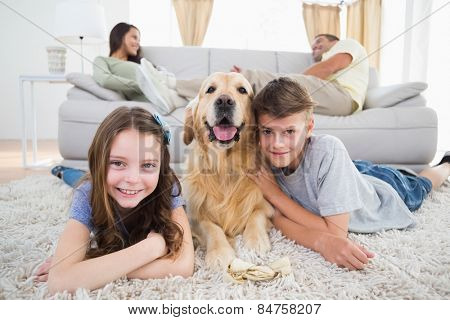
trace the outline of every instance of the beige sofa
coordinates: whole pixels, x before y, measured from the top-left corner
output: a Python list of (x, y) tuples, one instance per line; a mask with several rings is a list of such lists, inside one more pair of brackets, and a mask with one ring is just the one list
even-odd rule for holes
[[(392, 86), (379, 87), (376, 71), (371, 70), (369, 87), (363, 111), (344, 117), (336, 117), (316, 115), (315, 134), (331, 134), (341, 139), (347, 148), (352, 159), (361, 159), (370, 160), (374, 162), (408, 167), (417, 170), (431, 162), (436, 152), (437, 136), (437, 117), (435, 111), (427, 106), (424, 97), (419, 93), (427, 88), (425, 83), (405, 83)], [(262, 69), (280, 73), (299, 73), (313, 63), (309, 53), (200, 48), (192, 47), (142, 47), (143, 56), (157, 65), (161, 65), (175, 74), (178, 79), (204, 78), (211, 73), (217, 71), (228, 71), (233, 64), (252, 69)], [(68, 91), (68, 99), (61, 104), (59, 111), (59, 127), (58, 142), (64, 165), (86, 168), (87, 151), (98, 125), (111, 111), (120, 106), (142, 106), (152, 111), (157, 110), (149, 103), (126, 101), (121, 95), (97, 86), (90, 76), (73, 74), (68, 76), (69, 81), (76, 85)], [(176, 109), (164, 117), (171, 127), (173, 140), (170, 146), (173, 166), (177, 171), (182, 170), (180, 166), (184, 160), (187, 150), (182, 141), (184, 107)]]

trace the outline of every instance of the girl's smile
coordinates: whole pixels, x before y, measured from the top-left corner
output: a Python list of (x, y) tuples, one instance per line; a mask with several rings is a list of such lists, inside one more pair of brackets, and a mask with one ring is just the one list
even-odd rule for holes
[(144, 190), (130, 190), (118, 188), (115, 189), (119, 190), (122, 195), (122, 196), (127, 197), (132, 197), (139, 193), (140, 192)]

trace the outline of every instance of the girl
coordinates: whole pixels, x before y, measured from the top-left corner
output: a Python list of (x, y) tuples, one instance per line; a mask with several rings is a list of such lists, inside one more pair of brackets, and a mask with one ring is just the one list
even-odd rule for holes
[[(184, 201), (180, 195), (181, 189), (179, 182), (169, 165), (170, 157), (167, 145), (171, 136), (157, 115), (153, 115), (141, 108), (120, 107), (107, 116), (98, 129), (89, 150), (88, 157), (90, 173), (83, 178), (75, 191), (70, 211), (70, 218), (59, 240), (54, 257), (41, 266), (37, 273), (39, 280), (46, 281), (48, 271), (48, 285), (50, 293), (66, 290), (72, 292), (81, 287), (89, 289), (98, 288), (123, 276), (140, 279), (161, 278), (171, 275), (192, 276), (194, 261), (192, 238), (189, 224), (183, 208)], [(91, 246), (90, 235), (91, 231), (93, 236)]]

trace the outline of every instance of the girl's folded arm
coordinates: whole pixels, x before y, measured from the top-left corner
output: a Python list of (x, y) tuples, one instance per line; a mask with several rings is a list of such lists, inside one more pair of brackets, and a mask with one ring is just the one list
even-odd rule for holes
[(59, 240), (53, 261), (49, 271), (48, 285), (49, 291), (53, 294), (59, 291), (67, 290), (72, 292), (81, 287), (89, 289), (93, 289), (98, 288), (125, 275), (129, 272), (162, 256), (165, 251), (165, 243), (163, 238), (159, 235), (148, 238), (130, 247), (99, 257), (87, 260), (85, 258), (89, 243), (89, 230), (85, 225), (73, 219), (70, 218)]
[(188, 277), (192, 276), (194, 268), (194, 251), (191, 232), (188, 219), (184, 210), (181, 206), (172, 211), (172, 217), (173, 221), (179, 224), (183, 231), (183, 242), (180, 253), (175, 259), (171, 258), (164, 258), (156, 260), (133, 271), (128, 274), (128, 278), (150, 279), (159, 278), (163, 278), (170, 275), (174, 276), (176, 275), (180, 275), (184, 277)]

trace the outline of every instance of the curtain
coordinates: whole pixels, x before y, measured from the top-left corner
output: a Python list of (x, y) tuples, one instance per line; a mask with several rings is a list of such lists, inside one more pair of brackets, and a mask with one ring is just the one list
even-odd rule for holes
[(184, 46), (201, 46), (205, 36), (212, 11), (213, 5), (213, 0), (171, 0), (175, 9), (180, 32)]
[(316, 4), (309, 4), (303, 3), (303, 15), (305, 26), (310, 44), (312, 44), (313, 39), (317, 34), (326, 33), (336, 35), (338, 38), (340, 35), (340, 19), (339, 15), (340, 9), (338, 6), (324, 6)]
[(369, 56), (369, 65), (379, 70), (379, 57), (381, 21), (381, 0), (360, 0), (348, 6), (347, 15), (347, 38), (353, 38), (362, 44), (365, 48)]

